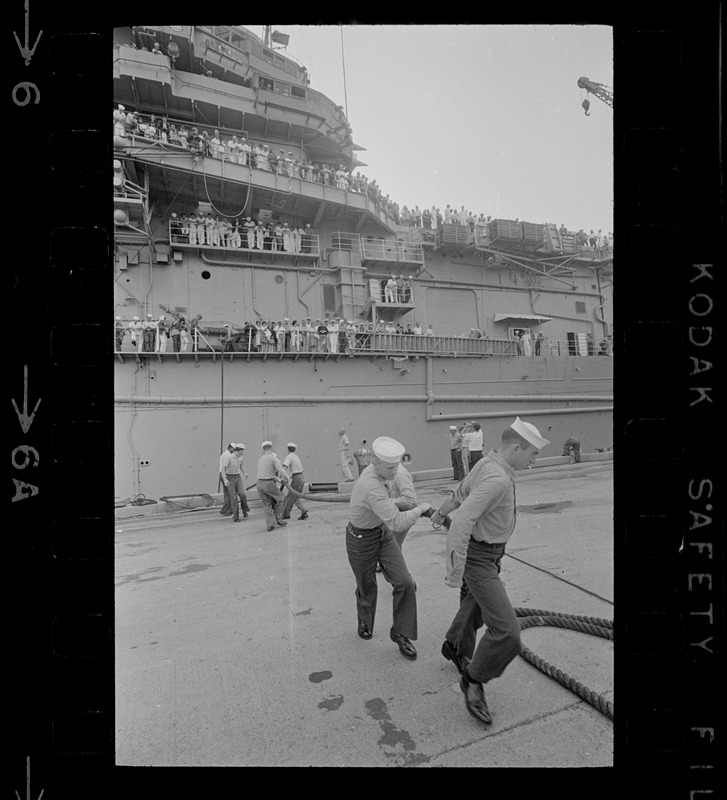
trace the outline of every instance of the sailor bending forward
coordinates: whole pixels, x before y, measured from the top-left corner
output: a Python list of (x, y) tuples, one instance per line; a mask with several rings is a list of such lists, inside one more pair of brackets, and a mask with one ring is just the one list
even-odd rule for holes
[[(364, 639), (371, 639), (374, 627), (377, 597), (376, 565), (380, 562), (385, 579), (393, 586), (393, 625), (389, 635), (406, 658), (415, 659), (418, 653), (410, 640), (417, 638), (416, 586), (392, 532), (408, 530), (423, 513), (431, 508), (430, 503), (422, 503), (408, 510), (400, 510), (395, 500), (391, 498), (387, 484), (396, 475), (405, 447), (397, 441), (388, 437), (379, 437), (372, 444), (372, 463), (362, 471), (352, 490), (350, 502), (349, 521), (346, 531), (346, 547), (349, 561), (356, 580), (356, 598), (358, 617), (358, 635)], [(406, 504), (406, 499), (400, 498), (398, 502)]]
[[(445, 584), (460, 589), (460, 606), (442, 644), (442, 654), (456, 665), (461, 674), (460, 687), (464, 694), (467, 711), (480, 722), (490, 724), (491, 720), (482, 685), (502, 674), (507, 666), (521, 651), (519, 622), (499, 576), (500, 566), (506, 543), (514, 530), (516, 518), (515, 471), (527, 468), (535, 459), (540, 449), (549, 443), (533, 425), (516, 418), (513, 424), (503, 432), (499, 449), (476, 462), (469, 473), (432, 517), (433, 524), (441, 524), (445, 516), (455, 508), (459, 509), (452, 519), (447, 539), (447, 559)], [(484, 623), (486, 630), (475, 650), (477, 631)]]

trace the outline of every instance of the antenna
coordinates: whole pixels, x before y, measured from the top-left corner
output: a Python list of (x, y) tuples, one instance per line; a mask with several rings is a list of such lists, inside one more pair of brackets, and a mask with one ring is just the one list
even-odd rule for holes
[(348, 119), (347, 93), (346, 83), (345, 62), (344, 44), (343, 37), (343, 25), (341, 25), (341, 39), (342, 61), (343, 74), (344, 90), (344, 96), (345, 110), (346, 116)]

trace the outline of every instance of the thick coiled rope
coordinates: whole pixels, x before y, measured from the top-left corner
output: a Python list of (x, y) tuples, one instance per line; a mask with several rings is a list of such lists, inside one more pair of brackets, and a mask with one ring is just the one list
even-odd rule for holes
[[(514, 610), (519, 619), (521, 629), (539, 626), (553, 626), (570, 629), (607, 639), (613, 640), (613, 620), (569, 614), (538, 609), (516, 608)], [(524, 646), (519, 654), (529, 663), (593, 706), (598, 711), (613, 721), (614, 709), (613, 703), (538, 656)]]

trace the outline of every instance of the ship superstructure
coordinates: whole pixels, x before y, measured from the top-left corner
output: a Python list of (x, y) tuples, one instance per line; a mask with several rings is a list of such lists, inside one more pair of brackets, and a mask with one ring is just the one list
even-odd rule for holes
[[(227, 441), (245, 441), (256, 459), (258, 442), (270, 438), (283, 453), (288, 440), (298, 443), (309, 481), (338, 481), (336, 430), (346, 427), (353, 446), (382, 434), (395, 435), (410, 448), (413, 468), (425, 470), (447, 465), (447, 425), (477, 418), (491, 442), (515, 413), (540, 417), (539, 426), (556, 443), (576, 434), (588, 450), (611, 445), (612, 248), (584, 245), (575, 233), (553, 224), (497, 219), (459, 220), (423, 216), (410, 225), (374, 182), (360, 179), (360, 152), (341, 106), (310, 87), (306, 69), (246, 28), (231, 26), (140, 26), (115, 30), (114, 93), (115, 316), (122, 333), (116, 349), (116, 410), (117, 498), (213, 491), (220, 448)], [(155, 323), (164, 315), (167, 321), (198, 319), (197, 329), (184, 331), (185, 347), (133, 344), (131, 324)], [(332, 330), (325, 348), (314, 331), (320, 322)], [(260, 327), (276, 330), (271, 341)]]

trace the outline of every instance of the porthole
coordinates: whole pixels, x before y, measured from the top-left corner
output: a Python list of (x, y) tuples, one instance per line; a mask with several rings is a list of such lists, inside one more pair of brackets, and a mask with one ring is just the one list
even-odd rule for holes
[(206, 271), (202, 271), (201, 276), (204, 280), (206, 280), (210, 279), (211, 275), (211, 273), (209, 271), (205, 270)]
[(281, 284), (284, 282), (284, 277), (281, 275), (276, 275), (274, 279), (276, 283)]

